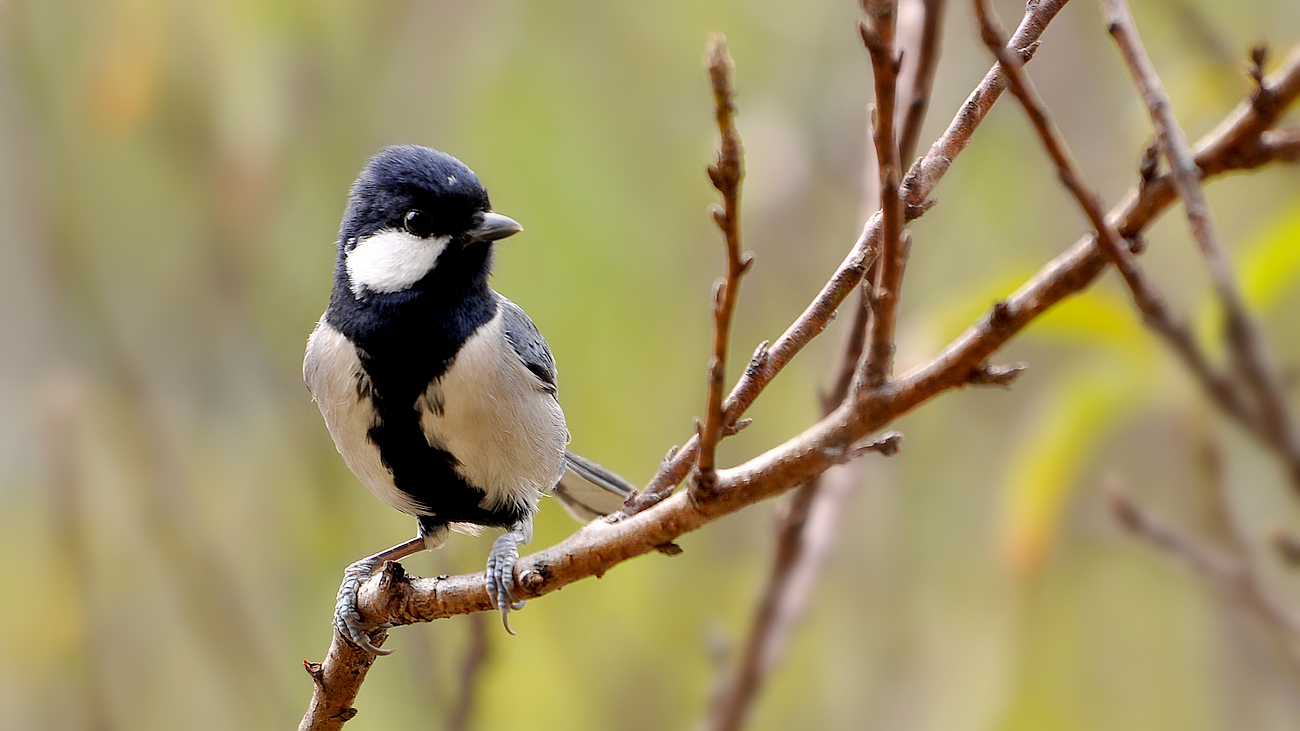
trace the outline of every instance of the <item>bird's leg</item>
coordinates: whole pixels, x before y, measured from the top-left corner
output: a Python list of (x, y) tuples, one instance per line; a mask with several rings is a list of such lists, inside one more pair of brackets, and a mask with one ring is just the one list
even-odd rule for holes
[(368, 632), (379, 628), (363, 626), (357, 605), (360, 586), (386, 561), (397, 561), (427, 548), (428, 537), (421, 529), (421, 535), (391, 548), (360, 560), (347, 567), (337, 596), (334, 623), (339, 634), (361, 648), (375, 655), (390, 655), (393, 650), (376, 647), (369, 639)]
[(507, 632), (515, 634), (509, 624), (508, 611), (522, 609), (524, 601), (515, 599), (515, 575), (514, 568), (519, 556), (519, 546), (530, 543), (533, 532), (533, 516), (530, 514), (511, 526), (509, 531), (497, 538), (489, 554), (486, 573), (486, 581), (489, 597), (501, 613), (503, 623)]

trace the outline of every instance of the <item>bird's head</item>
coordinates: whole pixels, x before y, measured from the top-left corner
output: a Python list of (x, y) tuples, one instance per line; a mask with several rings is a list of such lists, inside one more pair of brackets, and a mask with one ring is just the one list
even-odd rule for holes
[(418, 287), (459, 287), (473, 282), (486, 281), (492, 242), (523, 230), (516, 221), (491, 211), (488, 195), (475, 174), (456, 158), (429, 148), (417, 146), (386, 147), (370, 159), (352, 187), (339, 236), (339, 267), (354, 298), (361, 299), (370, 294), (399, 292)]

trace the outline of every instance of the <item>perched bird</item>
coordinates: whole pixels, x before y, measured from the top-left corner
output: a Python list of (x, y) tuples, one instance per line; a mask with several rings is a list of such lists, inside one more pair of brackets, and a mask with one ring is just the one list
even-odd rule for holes
[(308, 340), (303, 376), (346, 465), (371, 492), (392, 507), (417, 518), (418, 537), (348, 566), (336, 605), (335, 624), (342, 636), (372, 653), (387, 654), (370, 642), (356, 607), (359, 587), (385, 560), (394, 560), (445, 544), (449, 531), (476, 532), (483, 526), (507, 529), (494, 543), (487, 561), (487, 589), (509, 631), (508, 612), (523, 606), (515, 597), (514, 567), (520, 545), (530, 542), (541, 495), (552, 491), (575, 518), (589, 519), (615, 510), (634, 488), (616, 475), (565, 450), (570, 437), (557, 396), (556, 368), (550, 349), (524, 310), (488, 287), (494, 243), (523, 230), (516, 221), (492, 211), (487, 193), (471, 169), (447, 154), (419, 146), (388, 146), (370, 159), (352, 187), (338, 237), (336, 267), (329, 306)]

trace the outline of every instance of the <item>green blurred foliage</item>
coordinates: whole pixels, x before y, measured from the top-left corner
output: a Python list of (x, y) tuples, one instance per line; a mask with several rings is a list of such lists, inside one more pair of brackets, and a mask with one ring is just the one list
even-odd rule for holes
[[(554, 348), (575, 449), (643, 482), (701, 412), (709, 338), (708, 291), (723, 262), (704, 173), (716, 134), (700, 58), (708, 31), (725, 31), (737, 64), (741, 130), (749, 154), (743, 226), (758, 263), (741, 290), (732, 376), (756, 342), (779, 335), (839, 262), (861, 225), (870, 77), (851, 2), (344, 2), (340, 0), (9, 0), (0, 3), (0, 236), (0, 537), (0, 727), (18, 729), (286, 728), (297, 722), (311, 689), (298, 661), (324, 653), (337, 580), (346, 563), (410, 536), (414, 525), (361, 490), (339, 459), (298, 375), (303, 345), (328, 296), (335, 233), (348, 185), (368, 154), (390, 142), (426, 143), (462, 157), (489, 186), (495, 206), (528, 228), (500, 248), (495, 286), (528, 309)], [(1271, 459), (1214, 414), (1178, 365), (1140, 326), (1110, 274), (1104, 283), (1046, 316), (998, 357), (1032, 364), (1014, 390), (954, 392), (900, 420), (906, 449), (892, 460), (870, 459), (807, 618), (756, 709), (754, 728), (987, 729), (1289, 729), (1300, 723), (1300, 704), (1269, 637), (1190, 574), (1118, 532), (1104, 512), (1098, 486), (1110, 473), (1193, 532), (1206, 526), (1194, 452), (1208, 433), (1223, 441), (1237, 510), (1252, 531), (1300, 522)], [(702, 716), (719, 671), (709, 649), (740, 637), (769, 559), (771, 518), (763, 505), (683, 538), (683, 557), (648, 556), (530, 604), (514, 621), (518, 638), (493, 630), (475, 721), (478, 728), (689, 728)], [(916, 366), (1085, 230), (1015, 108), (1002, 102), (934, 194), (941, 204), (916, 224), (900, 327), (899, 368)], [(1190, 136), (1206, 133), (1245, 93), (1244, 50), (1264, 36), (1282, 50), (1300, 41), (1300, 6), (1292, 0), (1141, 0), (1133, 10)], [(1098, 4), (1078, 0), (1049, 29), (1031, 70), (1092, 182), (1113, 202), (1131, 183), (1150, 128), (1102, 26)], [(1300, 363), (1300, 178), (1291, 167), (1217, 181), (1208, 194), (1281, 362)], [(394, 631), (396, 653), (372, 669), (349, 729), (443, 728), (458, 691), (469, 622), (460, 619)], [(808, 426), (837, 349), (835, 328), (799, 357), (753, 408), (754, 426), (722, 446), (721, 461), (734, 465)], [(1180, 310), (1195, 314), (1205, 341), (1218, 340), (1203, 268), (1177, 214), (1153, 227), (1147, 263)], [(964, 3), (953, 3), (925, 140), (938, 133), (988, 66)], [(480, 570), (490, 534), (406, 562), (425, 575)], [(575, 527), (551, 504), (540, 516), (535, 546), (558, 542)], [(1297, 600), (1292, 577), (1278, 576), (1279, 589)], [(999, 3), (1008, 24), (1022, 9)]]

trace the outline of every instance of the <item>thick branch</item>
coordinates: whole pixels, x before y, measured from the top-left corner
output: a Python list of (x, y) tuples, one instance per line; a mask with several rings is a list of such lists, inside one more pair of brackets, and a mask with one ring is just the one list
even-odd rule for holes
[(732, 80), (734, 65), (727, 51), (724, 37), (716, 33), (711, 37), (707, 63), (715, 100), (717, 125), (720, 133), (720, 147), (716, 164), (708, 169), (710, 179), (723, 196), (724, 207), (713, 209), (713, 217), (724, 234), (727, 258), (727, 274), (715, 287), (713, 308), (714, 318), (713, 350), (709, 371), (708, 397), (705, 420), (700, 432), (700, 447), (698, 461), (698, 476), (693, 485), (706, 494), (714, 488), (715, 451), (727, 424), (723, 410), (727, 353), (731, 326), (740, 280), (752, 262), (752, 258), (742, 255), (740, 236), (740, 187), (743, 176), (743, 150), (735, 123), (734, 89)]
[[(1199, 245), (1225, 314), (1228, 340), (1245, 381), (1255, 396), (1263, 429), (1278, 449), (1288, 455), (1295, 487), (1300, 490), (1300, 439), (1293, 416), (1287, 406), (1287, 394), (1277, 369), (1271, 362), (1259, 325), (1247, 310), (1238, 287), (1232, 264), (1200, 183), (1199, 171), (1184, 132), (1177, 122), (1169, 98), (1141, 42), (1126, 0), (1106, 0), (1108, 25), (1152, 118), (1160, 147), (1170, 164), (1173, 181), (1184, 203), (1192, 234)], [(1266, 98), (1271, 92), (1261, 85), (1257, 93)]]

